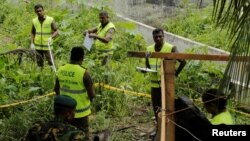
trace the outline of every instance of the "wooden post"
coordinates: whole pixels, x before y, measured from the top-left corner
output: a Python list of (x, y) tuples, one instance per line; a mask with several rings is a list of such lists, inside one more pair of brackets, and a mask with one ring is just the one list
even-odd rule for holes
[[(158, 116), (160, 115), (160, 118), (158, 118), (158, 121), (160, 121), (160, 125), (161, 125), (160, 127), (158, 123), (158, 130), (159, 128), (158, 132), (160, 132), (160, 140), (162, 141), (166, 141), (166, 117), (161, 115), (166, 115), (166, 111), (165, 110), (161, 110), (160, 114), (158, 114)], [(166, 98), (165, 83), (165, 77), (164, 79), (165, 75), (163, 61), (161, 63), (161, 72), (160, 70), (161, 76), (161, 101), (162, 109), (166, 109), (166, 100), (165, 102)]]
[[(172, 114), (175, 110), (175, 102), (174, 104), (175, 96), (175, 65), (176, 61), (174, 60), (164, 60), (162, 64), (162, 69), (160, 70), (164, 70), (164, 74), (161, 74), (162, 77), (161, 82), (163, 83), (161, 88), (162, 94), (162, 105), (161, 124), (162, 124), (161, 129), (161, 141), (175, 141), (175, 125), (170, 121), (174, 121), (174, 114)], [(165, 116), (169, 114), (170, 114), (172, 115), (167, 116)]]
[[(160, 137), (161, 141), (175, 141), (175, 125), (170, 121), (174, 121), (174, 115), (173, 113), (175, 110), (175, 63), (176, 61), (172, 59), (175, 59), (195, 60), (216, 61), (228, 61), (230, 57), (228, 56), (230, 55), (216, 55), (198, 54), (194, 54), (172, 53), (165, 53), (153, 52), (150, 55), (151, 58), (159, 58), (170, 59), (172, 60), (164, 60), (162, 64), (162, 68), (164, 69), (164, 74), (163, 72), (161, 80), (162, 103), (162, 111), (163, 112), (159, 113), (160, 117), (158, 121), (157, 135), (154, 141), (158, 141)], [(129, 51), (128, 53), (128, 57), (132, 57), (145, 58), (147, 52)], [(237, 56), (237, 60), (241, 61), (241, 60), (245, 58), (241, 56)]]

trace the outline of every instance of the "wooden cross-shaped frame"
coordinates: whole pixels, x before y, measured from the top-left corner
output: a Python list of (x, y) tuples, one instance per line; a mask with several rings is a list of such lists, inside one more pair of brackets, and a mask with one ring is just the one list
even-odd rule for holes
[[(162, 109), (163, 109), (160, 114), (161, 119), (159, 120), (158, 127), (158, 133), (160, 133), (160, 141), (175, 141), (175, 126), (173, 122), (167, 122), (170, 121), (174, 121), (174, 114), (172, 114), (175, 110), (174, 102), (175, 96), (175, 67), (176, 59), (192, 60), (221, 61), (228, 61), (229, 59), (229, 55), (215, 55), (195, 54), (173, 53), (166, 53), (152, 52), (150, 58), (162, 58), (163, 60), (161, 64), (161, 85), (162, 103)], [(148, 52), (143, 52), (129, 51), (127, 54), (128, 57), (132, 57), (145, 58), (147, 53)]]

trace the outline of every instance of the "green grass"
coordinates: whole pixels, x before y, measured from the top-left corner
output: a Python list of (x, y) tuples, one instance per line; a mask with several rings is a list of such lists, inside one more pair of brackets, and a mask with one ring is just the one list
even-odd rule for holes
[(170, 18), (172, 19), (167, 19), (165, 23), (164, 21), (163, 27), (166, 29), (165, 30), (178, 35), (197, 41), (217, 48), (225, 50), (229, 50), (227, 46), (227, 29), (222, 29), (217, 27), (212, 19), (212, 13), (213, 7), (209, 6), (203, 9), (189, 8), (182, 9), (184, 10), (183, 11), (179, 11), (176, 17)]
[[(151, 100), (148, 98), (129, 95), (119, 92), (96, 87), (96, 97), (92, 105), (93, 113), (90, 118), (91, 131), (94, 132), (106, 129), (112, 131), (110, 139), (115, 141), (140, 140), (149, 140), (148, 136), (143, 134), (148, 134), (150, 128), (154, 127), (153, 113), (151, 105)], [(140, 34), (134, 34), (133, 29), (135, 26), (131, 23), (114, 20), (119, 30), (115, 37), (116, 50), (112, 61), (108, 66), (102, 67), (98, 67), (93, 59), (94, 55), (90, 52), (86, 52), (84, 66), (88, 68), (93, 78), (93, 82), (103, 82), (115, 87), (126, 90), (149, 94), (148, 76), (140, 73), (135, 70), (136, 66), (144, 66), (143, 59), (133, 58), (127, 58), (126, 53), (132, 50), (140, 51), (145, 50), (146, 42)], [(36, 67), (36, 63), (29, 57), (24, 55), (24, 62), (20, 65), (17, 64), (18, 59), (17, 55), (0, 56), (0, 92), (1, 94), (0, 105), (25, 100), (52, 92), (55, 78), (55, 75), (47, 65), (45, 69), (40, 70)], [(69, 53), (72, 46), (81, 45), (83, 40), (82, 31), (91, 27), (97, 24), (99, 18), (92, 18), (99, 14), (97, 9), (90, 9), (81, 5), (77, 12), (65, 9), (46, 7), (47, 12), (54, 16), (61, 32), (60, 36), (55, 42), (55, 47), (53, 51), (55, 56), (55, 61), (58, 67), (68, 62), (69, 58)], [(0, 109), (0, 140), (19, 140), (24, 134), (33, 122), (39, 120), (45, 121), (52, 118), (52, 113), (53, 97), (49, 97), (44, 99), (19, 106), (4, 109)], [(33, 3), (27, 4), (23, 4), (18, 7), (1, 1), (1, 10), (0, 17), (6, 17), (0, 24), (1, 38), (9, 40), (0, 40), (0, 49), (1, 53), (8, 50), (16, 49), (20, 46), (28, 49), (29, 44), (28, 40), (31, 26), (29, 21), (35, 16), (33, 12)], [(214, 87), (218, 86), (224, 68), (210, 62), (202, 62), (190, 61), (176, 80), (176, 96), (185, 95), (193, 99), (199, 98), (202, 92), (206, 89), (212, 86)], [(237, 116), (237, 123), (242, 124), (250, 124), (249, 118), (241, 115)], [(120, 131), (116, 131), (129, 125), (133, 127)], [(11, 22), (15, 22), (15, 26), (11, 26)], [(50, 0), (44, 2), (48, 4)], [(179, 29), (176, 31), (181, 31), (184, 29)], [(197, 33), (201, 34), (202, 30)], [(200, 19), (196, 16), (196, 20)], [(193, 27), (190, 24), (189, 28)], [(190, 33), (193, 30), (189, 29)]]

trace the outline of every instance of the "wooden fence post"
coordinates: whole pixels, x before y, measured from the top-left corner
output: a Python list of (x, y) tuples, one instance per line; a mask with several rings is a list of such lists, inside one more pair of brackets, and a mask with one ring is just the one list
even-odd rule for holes
[[(162, 103), (161, 122), (162, 126), (161, 127), (161, 141), (175, 141), (175, 125), (170, 121), (174, 121), (174, 114), (172, 114), (175, 110), (175, 102), (174, 104), (175, 96), (175, 65), (176, 61), (174, 60), (164, 60), (161, 66), (162, 66), (161, 72), (165, 71), (164, 72), (161, 76), (162, 88), (161, 86), (162, 96)], [(167, 116), (165, 116), (169, 114), (170, 114), (172, 115)]]

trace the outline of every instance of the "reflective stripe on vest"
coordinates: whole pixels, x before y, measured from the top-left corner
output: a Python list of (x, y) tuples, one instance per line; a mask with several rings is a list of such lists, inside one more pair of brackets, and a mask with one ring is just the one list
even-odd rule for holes
[(60, 94), (63, 95), (67, 95), (75, 99), (77, 103), (76, 109), (75, 118), (79, 118), (84, 117), (90, 114), (91, 114), (90, 105), (90, 101), (83, 82), (83, 77), (86, 70), (79, 65), (73, 64), (67, 64), (65, 65), (60, 67), (58, 71), (58, 76), (60, 87)]
[(53, 18), (48, 16), (46, 16), (46, 17), (42, 24), (40, 22), (38, 18), (38, 17), (33, 19), (33, 24), (36, 30), (35, 38), (34, 40), (35, 48), (39, 50), (48, 50), (48, 38), (51, 37), (52, 33), (51, 25), (53, 21)]
[[(161, 83), (160, 85), (161, 80), (159, 79), (161, 79), (160, 72), (161, 63), (162, 59), (158, 58), (149, 58), (149, 62), (150, 68), (157, 71), (156, 73), (150, 73), (151, 85), (151, 87), (161, 87)], [(171, 53), (172, 51), (173, 45), (169, 44), (170, 43), (165, 42), (161, 50), (159, 51), (162, 52), (167, 53)], [(147, 47), (147, 51), (150, 52), (155, 52), (155, 44), (152, 45)]]
[(79, 113), (84, 112), (90, 109), (90, 105), (81, 109), (76, 109), (76, 111), (74, 112)]
[(85, 89), (79, 90), (71, 90), (67, 88), (60, 88), (60, 89), (62, 92), (63, 94), (65, 92), (73, 94), (79, 94), (84, 93), (87, 91)]
[[(113, 40), (109, 41), (108, 43), (104, 43), (97, 39), (96, 41), (95, 39), (95, 46), (97, 51), (100, 52), (104, 53), (113, 54)], [(105, 36), (107, 33), (109, 29), (114, 28), (115, 31), (116, 29), (113, 23), (111, 22), (109, 22), (103, 29), (100, 23), (97, 28), (97, 35), (101, 37), (105, 37)]]

